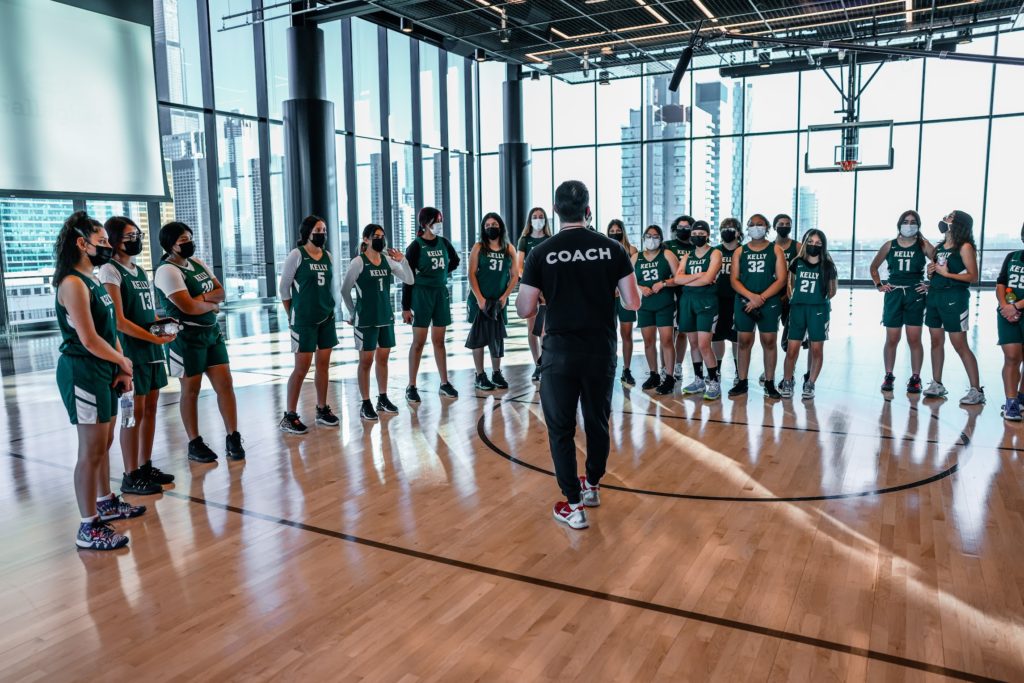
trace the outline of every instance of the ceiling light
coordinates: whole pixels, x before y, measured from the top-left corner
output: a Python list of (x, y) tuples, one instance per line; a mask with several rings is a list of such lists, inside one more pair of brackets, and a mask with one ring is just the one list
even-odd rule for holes
[(905, 7), (906, 11), (905, 18), (905, 22), (910, 25), (913, 21), (914, 12), (913, 14), (914, 4), (914, 0), (905, 0)]
[(769, 68), (771, 65), (771, 60), (769, 52), (765, 51), (760, 53), (758, 57), (759, 63), (760, 68)]
[(501, 43), (506, 44), (510, 43), (510, 32), (507, 28), (499, 31), (499, 39)]
[(706, 6), (699, 0), (693, 0), (694, 3), (703, 14), (709, 19), (713, 22), (718, 22), (718, 18), (714, 16)]
[(601, 71), (599, 74), (599, 85), (610, 85), (609, 75), (609, 71)]
[(846, 56), (846, 51), (842, 49), (840, 49), (837, 54), (838, 60), (841, 62), (845, 60)]
[(967, 44), (972, 42), (972, 31), (969, 27), (960, 32), (958, 39), (958, 44)]
[(413, 32), (413, 25), (412, 21), (405, 17), (400, 17), (400, 28), (402, 32), (409, 33)]
[(531, 74), (531, 80), (534, 81), (539, 81), (540, 79), (540, 74), (538, 71), (534, 70)]
[(487, 55), (485, 51), (480, 48), (474, 49), (474, 59), (478, 62), (483, 62), (487, 60)]

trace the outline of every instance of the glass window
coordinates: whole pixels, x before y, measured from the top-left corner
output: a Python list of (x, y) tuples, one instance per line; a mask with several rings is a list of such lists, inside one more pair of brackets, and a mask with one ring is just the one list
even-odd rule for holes
[[(691, 146), (688, 140), (669, 140), (662, 142), (650, 143), (644, 146), (643, 155), (643, 208), (642, 223), (637, 228), (651, 224), (657, 224), (666, 229), (677, 216), (691, 212), (690, 201)], [(630, 149), (630, 158), (623, 162), (632, 165), (639, 163), (635, 152)], [(632, 231), (632, 226), (627, 221), (627, 229)]]
[(559, 79), (553, 79), (553, 141), (556, 146), (593, 145), (595, 141), (595, 86), (593, 82), (575, 85), (567, 83)]
[(797, 127), (798, 73), (789, 73), (755, 77), (744, 79), (746, 100), (745, 105), (746, 132), (758, 132), (792, 130)]
[[(267, 20), (263, 24), (266, 58), (266, 67), (268, 106), (269, 117), (279, 119), (282, 115), (282, 102), (288, 98), (288, 74), (286, 34), (289, 24), (289, 19), (285, 17)], [(276, 4), (279, 0), (264, 0), (264, 6)], [(272, 17), (281, 13), (272, 9), (270, 13)]]
[(639, 105), (642, 100), (642, 79), (638, 78), (612, 80), (606, 85), (598, 85), (596, 89), (597, 97), (597, 142), (618, 142), (637, 139), (631, 135), (635, 126), (634, 120), (639, 116)]
[[(996, 66), (994, 102), (994, 113), (999, 114), (1024, 112), (1024, 71), (1019, 66), (1003, 65)], [(1024, 54), (1024, 30), (1005, 33), (1000, 33), (998, 51), (1000, 55), (1019, 57)]]
[[(585, 148), (561, 149), (554, 151), (554, 188), (568, 180), (578, 180), (584, 183), (589, 190), (592, 210), (596, 213), (596, 195), (595, 150), (594, 146)], [(607, 220), (594, 214), (595, 226), (599, 225), (598, 221)], [(553, 206), (553, 191), (550, 205)], [(557, 218), (552, 218), (557, 224)]]
[(163, 2), (158, 6), (154, 19), (154, 33), (156, 49), (165, 59), (157, 61), (158, 69), (166, 69), (166, 74), (159, 74), (158, 82), (161, 98), (172, 102), (202, 107), (203, 102), (197, 6), (196, 1), (184, 2)]
[(7, 300), (9, 321), (12, 326), (55, 320), (54, 293), (51, 284), (54, 267), (53, 248), (63, 223), (74, 210), (71, 200), (43, 199), (21, 199), (0, 197), (0, 237), (3, 243), (3, 279)]
[(530, 202), (532, 206), (541, 206), (549, 215), (549, 221), (552, 212), (553, 204), (552, 169), (552, 153), (548, 151), (532, 152), (531, 159), (531, 198)]
[(987, 138), (987, 120), (924, 124), (921, 147), (919, 212), (922, 216), (924, 235), (934, 241), (938, 236), (936, 222), (951, 210), (960, 209), (972, 215), (975, 221), (975, 239), (980, 237), (985, 157)]
[(437, 47), (418, 41), (419, 55), (420, 100), (421, 112), (421, 142), (438, 148), (441, 144), (440, 113), (440, 53)]
[[(777, 134), (773, 135), (752, 136), (745, 138), (743, 192), (743, 208), (740, 220), (745, 222), (753, 212), (764, 214), (770, 220), (776, 213), (786, 213), (796, 218), (795, 207), (797, 151), (797, 134)], [(800, 220), (813, 220), (814, 213), (807, 211)]]
[[(211, 238), (210, 199), (208, 189), (208, 167), (202, 114), (192, 111), (165, 109), (161, 111), (161, 122), (169, 120), (169, 124), (163, 123), (162, 145), (165, 170), (169, 180), (169, 188), (172, 199), (171, 203), (162, 203), (160, 207), (160, 225), (176, 220), (183, 222), (192, 228), (198, 258), (211, 267), (215, 267), (212, 257)], [(164, 127), (169, 125), (169, 132)]]
[(461, 150), (468, 150), (466, 118), (466, 101), (465, 84), (467, 60), (450, 52), (447, 56), (447, 96), (448, 142), (450, 149)]
[[(143, 233), (142, 252), (136, 258), (136, 263), (148, 271), (152, 272), (154, 261), (152, 257), (150, 246), (150, 237), (153, 228), (149, 224), (147, 207), (145, 202), (113, 201), (99, 201), (91, 200), (86, 202), (86, 212), (98, 221), (103, 222), (114, 216), (124, 216), (132, 219), (138, 226)], [(159, 231), (160, 226), (155, 226), (155, 231)], [(157, 262), (160, 255), (158, 253)]]
[[(423, 206), (441, 207), (443, 194), (442, 175), (443, 166), (442, 164), (444, 152), (437, 149), (423, 148), (422, 152), (423, 186)], [(411, 235), (406, 237), (411, 240)]]
[(391, 223), (393, 239), (397, 241), (396, 237), (415, 233), (417, 208), (415, 204), (413, 159), (413, 146), (396, 143), (390, 143), (390, 158), (391, 170), (390, 174), (392, 210)]
[[(474, 228), (468, 225), (470, 213), (470, 203), (473, 199), (469, 193), (469, 174), (471, 170), (469, 155), (453, 152), (449, 154), (450, 209), (450, 214), (446, 216), (444, 222), (448, 237), (456, 251), (464, 257), (469, 245), (473, 242), (466, 236), (475, 234)], [(465, 279), (466, 268), (460, 268), (454, 276), (460, 281)]]
[(219, 110), (253, 115), (257, 115), (256, 98), (253, 29), (249, 26), (220, 31), (223, 16), (251, 9), (250, 3), (237, 0), (209, 0), (209, 9), (215, 106)]
[(742, 202), (743, 160), (742, 156), (743, 150), (739, 137), (713, 137), (693, 140), (692, 187), (692, 205), (689, 212), (692, 216), (707, 220), (715, 229), (725, 217), (738, 216)]
[(411, 57), (410, 52), (411, 48), (410, 39), (402, 33), (387, 30), (389, 99), (389, 136), (396, 141), (412, 141)]
[[(805, 128), (813, 125), (843, 122), (843, 116), (835, 112), (844, 108), (844, 102), (840, 93), (836, 88), (833, 81), (846, 88), (847, 69), (830, 68), (802, 72), (800, 76), (800, 127)], [(756, 76), (751, 80), (757, 80)]]
[(350, 243), (349, 200), (347, 193), (346, 164), (347, 159), (346, 136), (338, 134), (335, 139), (337, 178), (337, 214), (339, 237), (339, 242), (336, 253), (336, 263), (341, 273), (347, 270), (348, 263), (355, 252), (355, 247)]
[(595, 225), (604, 226), (613, 218), (620, 218), (628, 225), (638, 225), (637, 214), (626, 210), (634, 208), (639, 209), (640, 183), (640, 165), (631, 161), (639, 156), (640, 144), (622, 146), (604, 146), (597, 148), (597, 186), (591, 190)]
[(223, 284), (229, 300), (267, 296), (264, 247), (264, 225), (261, 200), (263, 195), (260, 181), (258, 127), (255, 121), (232, 116), (217, 116), (217, 125), (219, 173), (219, 197), (224, 270)]
[[(920, 103), (923, 64), (926, 60), (917, 59), (908, 61), (890, 61), (885, 63), (863, 91), (860, 101), (861, 121), (879, 120), (908, 121), (917, 121), (920, 117)], [(861, 65), (861, 79), (862, 87), (876, 70), (877, 64)]]
[(504, 140), (504, 105), (503, 88), (506, 76), (506, 67), (505, 63), (488, 61), (479, 63), (479, 78), (480, 136), (480, 152), (485, 153), (498, 151), (499, 146)]
[[(992, 65), (941, 59), (928, 59), (925, 65), (924, 119), (933, 119), (980, 115), (987, 115), (989, 111), (992, 77)], [(957, 52), (985, 55), (993, 55), (994, 38), (975, 39), (972, 43), (957, 46)]]
[(500, 182), (499, 157), (495, 154), (481, 155), (479, 159), (481, 176), (480, 188), (481, 208), (482, 213), (501, 211), (500, 197)]
[(346, 130), (345, 121), (345, 88), (343, 66), (342, 29), (340, 20), (320, 25), (324, 33), (325, 71), (327, 99), (334, 103), (335, 126), (339, 130)]
[(535, 81), (530, 78), (526, 78), (522, 81), (523, 93), (523, 109), (525, 142), (529, 143), (533, 149), (550, 147), (552, 143), (551, 132), (551, 77), (543, 76)]
[(686, 137), (690, 135), (691, 108), (690, 77), (685, 79), (678, 92), (672, 92), (668, 88), (671, 77), (670, 73), (644, 77), (643, 107), (642, 118), (639, 112), (631, 111), (629, 126), (622, 129), (622, 141), (639, 140), (641, 118), (644, 129), (643, 140), (662, 140)]
[[(1000, 249), (1021, 249), (1021, 228), (1024, 217), (1020, 199), (1021, 189), (1020, 155), (1024, 150), (1024, 117), (993, 119), (992, 124), (984, 246), (985, 251)], [(995, 267), (1001, 266), (1001, 257)], [(995, 279), (993, 275), (983, 279)]]
[(351, 23), (354, 113), (355, 117), (354, 126), (355, 132), (361, 135), (379, 137), (381, 133), (380, 124), (380, 89), (378, 35), (378, 27), (360, 19), (353, 19)]
[[(770, 221), (776, 213), (787, 213), (795, 218), (793, 236), (801, 240), (806, 232), (813, 228), (821, 229), (828, 237), (828, 248), (844, 278), (849, 278), (851, 252), (853, 244), (853, 217), (854, 173), (831, 172), (829, 173), (799, 174), (799, 186), (790, 194), (791, 198), (795, 195), (795, 201), (777, 210), (770, 204), (764, 206), (773, 213), (765, 213)], [(792, 213), (792, 203), (796, 203), (796, 213)]]
[[(986, 281), (990, 282), (995, 281), (999, 274), (1006, 256), (1013, 250), (993, 250), (986, 247), (982, 254), (979, 266), (979, 275), (982, 282)], [(1019, 239), (1017, 245), (1019, 248)]]
[(381, 145), (379, 141), (357, 138), (355, 142), (356, 152), (356, 178), (358, 229), (360, 233), (366, 225), (371, 223), (384, 225), (383, 204), (383, 187)]
[(269, 186), (271, 202), (274, 248), (274, 255), (276, 267), (276, 278), (280, 278), (284, 261), (297, 239), (297, 226), (290, 226), (285, 224), (284, 186), (283, 178), (284, 166), (284, 145), (283, 124), (271, 123), (270, 128), (270, 169)]

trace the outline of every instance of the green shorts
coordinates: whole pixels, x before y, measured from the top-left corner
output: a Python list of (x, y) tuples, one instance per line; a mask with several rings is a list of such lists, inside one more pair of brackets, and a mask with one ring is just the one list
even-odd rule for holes
[(446, 287), (436, 287), (414, 286), (412, 290), (411, 307), (413, 318), (413, 328), (426, 328), (431, 326), (446, 327), (452, 324), (449, 294)]
[(111, 385), (116, 375), (116, 367), (111, 363), (91, 357), (73, 356), (61, 354), (57, 364), (56, 377), (60, 394), (72, 424), (106, 424), (117, 415), (118, 393)]
[(884, 297), (882, 326), (889, 328), (899, 328), (905, 326), (921, 326), (923, 322), (925, 309), (925, 295), (915, 290), (916, 285), (910, 285), (885, 293)]
[(338, 344), (338, 340), (335, 319), (332, 315), (327, 319), (315, 325), (292, 326), (290, 330), (291, 344), (292, 353), (312, 353), (317, 350), (330, 349)]
[(638, 320), (637, 312), (628, 310), (622, 307), (620, 300), (616, 297), (616, 312), (619, 323), (634, 323)]
[(373, 327), (358, 327), (354, 328), (354, 334), (355, 346), (357, 351), (374, 351), (378, 348), (392, 348), (396, 346), (396, 341), (394, 325), (388, 325)]
[[(476, 319), (477, 315), (479, 312), (479, 307), (475, 296), (470, 296), (467, 301), (467, 320), (471, 325)], [(508, 322), (508, 316), (507, 312), (508, 306), (506, 301), (506, 305), (502, 309), (502, 317), (503, 321), (507, 326)]]
[(792, 304), (789, 308), (788, 341), (802, 341), (806, 338), (809, 342), (823, 342), (828, 339), (830, 312), (830, 304)]
[(143, 396), (147, 395), (152, 391), (162, 389), (168, 385), (168, 380), (165, 363), (161, 361), (154, 362), (142, 363), (133, 365), (133, 374), (134, 396)]
[(230, 363), (224, 338), (218, 326), (204, 327), (185, 327), (173, 341), (167, 344), (167, 357), (170, 376), (179, 378), (200, 375), (210, 367)]
[(930, 328), (942, 328), (949, 333), (965, 332), (968, 330), (969, 300), (970, 294), (967, 288), (958, 288), (930, 290), (926, 298), (925, 319), (926, 326)]
[(781, 311), (781, 302), (779, 297), (773, 297), (767, 300), (760, 308), (755, 310), (754, 317), (743, 311), (748, 302), (742, 296), (737, 296), (734, 305), (734, 326), (737, 332), (752, 332), (756, 329), (763, 333), (778, 333)]
[(674, 327), (675, 323), (676, 308), (674, 302), (670, 304), (659, 309), (651, 310), (646, 310), (642, 307), (637, 312), (638, 328), (655, 327)]
[(999, 313), (997, 308), (996, 316), (998, 339), (998, 345), (1017, 344), (1024, 344), (1024, 315), (1015, 324), (1008, 321)]
[(679, 331), (684, 333), (695, 332), (713, 333), (718, 317), (718, 302), (716, 293), (710, 287), (708, 291), (694, 292), (689, 292), (683, 287), (683, 294), (679, 300), (677, 326)]

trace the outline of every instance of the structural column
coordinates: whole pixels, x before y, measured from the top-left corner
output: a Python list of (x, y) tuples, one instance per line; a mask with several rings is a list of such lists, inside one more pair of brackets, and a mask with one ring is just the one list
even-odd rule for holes
[[(529, 145), (523, 139), (522, 67), (509, 64), (503, 90), (504, 104), (504, 142), (499, 147), (500, 179), (500, 210), (508, 228), (512, 241), (517, 240), (524, 225), (531, 205), (530, 190), (531, 186), (530, 163), (531, 153)], [(484, 212), (492, 209), (483, 207)]]

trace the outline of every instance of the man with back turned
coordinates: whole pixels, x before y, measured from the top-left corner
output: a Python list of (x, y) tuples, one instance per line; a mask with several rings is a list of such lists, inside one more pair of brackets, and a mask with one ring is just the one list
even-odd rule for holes
[[(525, 263), (517, 304), (518, 315), (525, 318), (535, 315), (540, 295), (546, 300), (547, 314), (542, 359), (541, 399), (557, 481), (566, 500), (554, 505), (554, 518), (576, 530), (589, 526), (584, 507), (599, 506), (599, 481), (604, 474), (610, 446), (609, 421), (617, 354), (615, 294), (618, 290), (622, 307), (635, 311), (640, 307), (640, 296), (630, 258), (620, 244), (586, 228), (591, 216), (589, 193), (585, 185), (575, 180), (562, 183), (555, 192), (555, 212), (562, 222), (560, 232), (532, 249)], [(577, 476), (575, 437), (577, 405), (582, 408), (586, 441), (586, 476)]]

